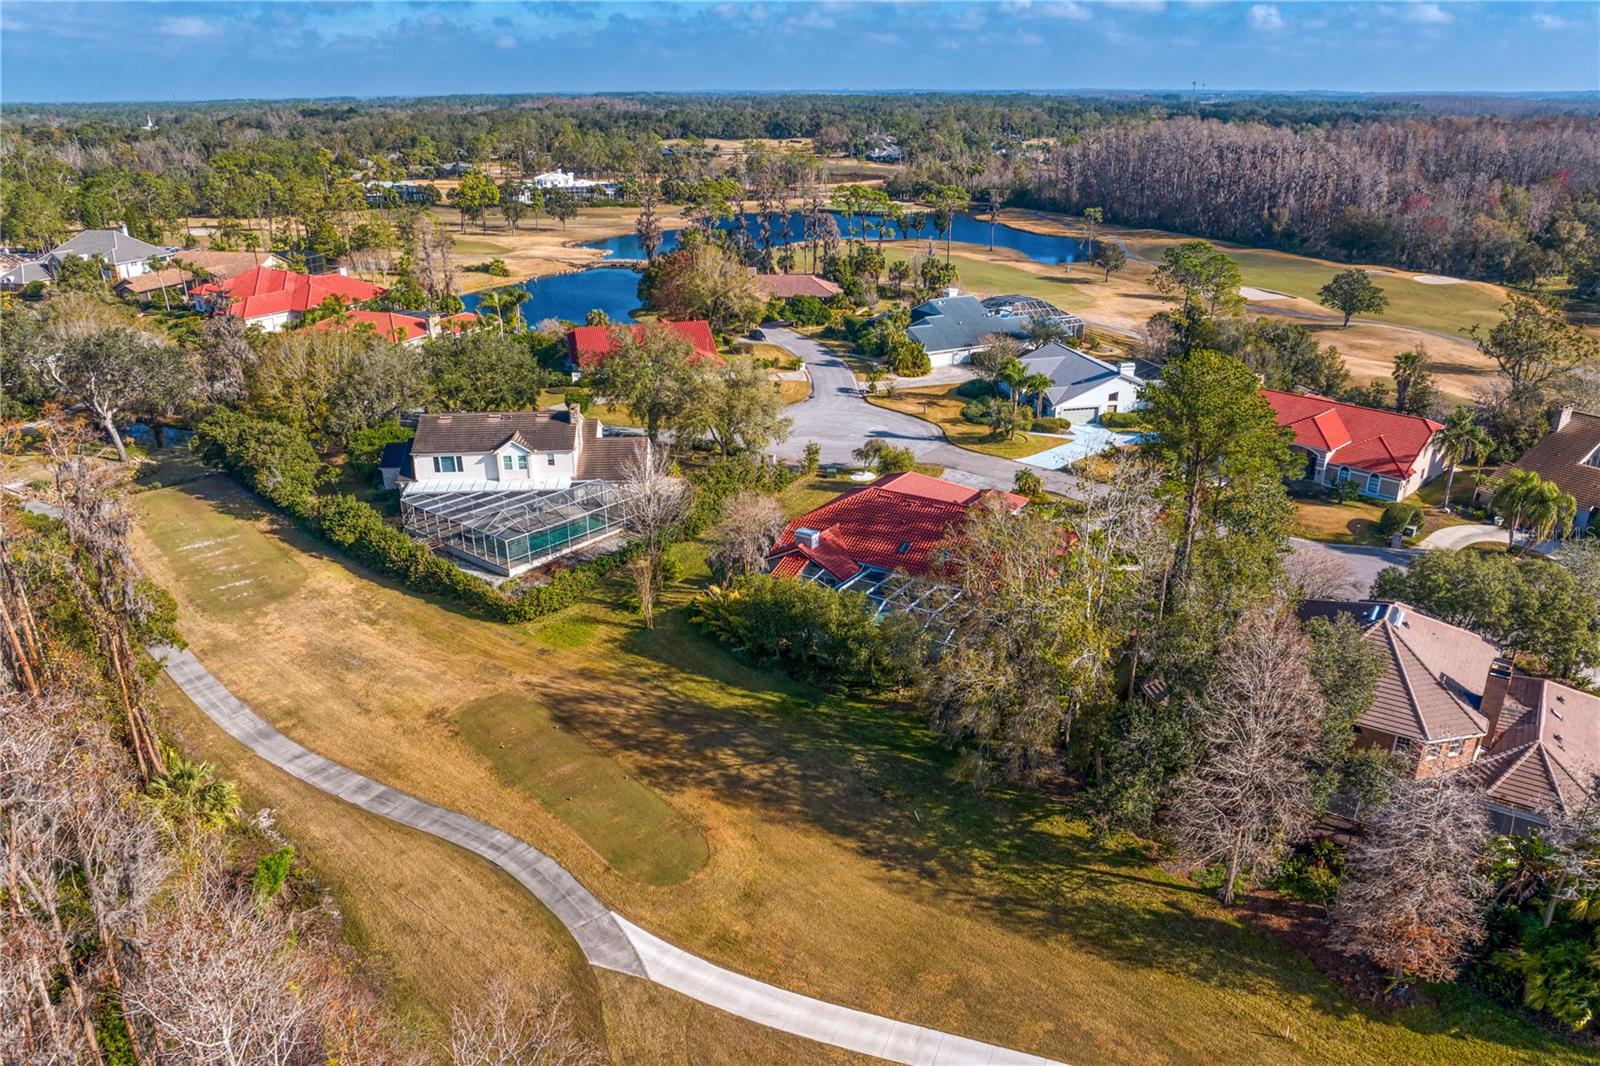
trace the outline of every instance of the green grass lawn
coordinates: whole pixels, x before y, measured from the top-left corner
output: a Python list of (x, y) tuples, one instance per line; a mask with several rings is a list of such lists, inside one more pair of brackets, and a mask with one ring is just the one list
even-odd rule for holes
[[(1297, 499), (1293, 501), (1295, 535), (1324, 542), (1375, 545), (1387, 545), (1387, 540), (1376, 528), (1387, 504), (1361, 499), (1336, 504), (1323, 500)], [(1406, 501), (1423, 506), (1423, 521), (1417, 536), (1407, 541), (1414, 544), (1439, 529), (1470, 521), (1439, 509), (1443, 496), (1444, 476), (1439, 476), (1425, 484)], [(1453, 493), (1458, 501), (1470, 492), (1471, 479), (1458, 471)]]
[[(1390, 274), (1371, 274), (1372, 279), (1390, 300), (1387, 308), (1377, 315), (1359, 317), (1455, 334), (1476, 325), (1491, 326), (1500, 320), (1499, 308), (1506, 298), (1496, 287), (1474, 282), (1450, 285), (1429, 285), (1412, 280), (1420, 272), (1396, 269)], [(1243, 284), (1316, 301), (1318, 290), (1340, 271), (1352, 265), (1264, 249), (1248, 248), (1218, 243), (1239, 263)], [(1143, 256), (1157, 260), (1164, 248), (1179, 242), (1175, 239), (1133, 239), (1128, 243)]]
[[(954, 244), (951, 260), (958, 270), (958, 284), (964, 291), (985, 295), (1020, 293), (1039, 297), (1067, 310), (1087, 308), (1094, 304), (1093, 297), (1084, 294), (1098, 283), (1100, 275), (1086, 266), (1080, 266), (1071, 274), (1062, 273), (1064, 268), (1052, 267), (1049, 275), (1037, 274), (1023, 268), (977, 258), (969, 254), (962, 254), (963, 249), (988, 252), (973, 246)], [(887, 260), (908, 259), (917, 249), (887, 244), (884, 249)], [(1019, 254), (1001, 249), (992, 254), (1014, 259), (1020, 263), (1034, 262)], [(942, 253), (942, 243), (937, 249)]]
[(577, 831), (614, 868), (638, 882), (655, 885), (678, 884), (705, 864), (709, 848), (698, 828), (612, 760), (594, 750), (581, 736), (558, 727), (534, 696), (506, 694), (473, 701), (462, 708), (456, 720), (463, 739), (492, 763), (503, 779), (532, 796)]
[[(1049, 1055), (1080, 1066), (1127, 1062), (1416, 1063), (1455, 1066), (1593, 1062), (1593, 1056), (1467, 988), (1431, 988), (1415, 1008), (1381, 1013), (1354, 1002), (1298, 955), (1161, 866), (1153, 847), (1132, 837), (1100, 838), (1062, 797), (1004, 785), (979, 793), (961, 780), (958, 757), (914, 708), (892, 700), (844, 698), (787, 679), (744, 659), (688, 624), (681, 608), (705, 572), (702, 545), (675, 551), (683, 577), (667, 589), (655, 630), (641, 628), (621, 582), (606, 584), (587, 602), (522, 628), (477, 621), (360, 570), (289, 529), (275, 529), (248, 505), (197, 483), (139, 496), (139, 558), (178, 597), (183, 635), (229, 689), (300, 742), (391, 785), (484, 819), (547, 850), (618, 911), (671, 941), (748, 975), (847, 1005)], [(483, 921), (483, 892), (463, 883), (461, 903), (401, 874), (438, 853), (399, 830), (382, 835), (383, 878), (351, 887), (389, 920), (371, 925), (374, 950), (389, 957), (382, 936), (416, 936), (407, 894), (426, 892), (426, 937), (470, 958), (521, 936), (516, 924)], [(211, 598), (212, 564), (151, 530), (182, 521), (194, 537), (237, 541), (236, 553), (264, 565), (284, 553), (307, 574), (300, 583), (242, 613)], [(615, 864), (641, 862), (672, 877), (695, 848), (681, 837), (660, 855), (626, 823), (637, 817), (674, 832), (678, 814), (709, 846), (696, 873), (676, 883), (647, 884)], [(302, 832), (337, 849), (345, 808), (332, 801), (292, 812)], [(810, 478), (785, 491), (786, 510), (813, 506), (850, 482)], [(206, 754), (264, 780), (258, 759), (226, 740)], [(415, 980), (440, 959), (403, 944), (391, 956)], [(749, 1043), (747, 1061), (803, 1061)]]
[(504, 245), (486, 239), (475, 237), (464, 237), (455, 235), (452, 246), (455, 252), (462, 255), (473, 255), (498, 256), (507, 253), (510, 249)]
[(913, 415), (938, 425), (950, 442), (967, 449), (1010, 459), (1017, 459), (1044, 451), (1063, 443), (1062, 438), (1039, 434), (1019, 433), (1011, 440), (994, 440), (988, 427), (967, 422), (961, 418), (961, 409), (970, 401), (956, 394), (962, 383), (898, 389), (892, 397), (869, 395), (868, 400), (876, 405)]

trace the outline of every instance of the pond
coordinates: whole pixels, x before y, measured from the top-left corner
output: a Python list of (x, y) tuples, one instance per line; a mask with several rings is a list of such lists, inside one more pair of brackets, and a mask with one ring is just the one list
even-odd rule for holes
[[(1085, 261), (1088, 257), (1088, 242), (1076, 238), (1035, 233), (998, 223), (994, 228), (994, 247), (1014, 250), (1037, 262), (1051, 265)], [(950, 233), (954, 242), (989, 247), (990, 226), (987, 221), (969, 214), (961, 214), (954, 217)], [(583, 246), (605, 250), (614, 258), (643, 259), (644, 253), (636, 234), (627, 234), (589, 242)], [(773, 244), (778, 245), (801, 240), (804, 229), (801, 214), (793, 213), (787, 218), (787, 230), (778, 225)], [(931, 220), (920, 231), (905, 233), (890, 227), (885, 239), (943, 242), (943, 234), (936, 234)], [(876, 241), (876, 231), (857, 218), (854, 223), (855, 234)], [(661, 251), (670, 251), (677, 246), (678, 231), (663, 233)], [(754, 239), (758, 234), (757, 216), (748, 214), (741, 220)], [(834, 212), (841, 235), (847, 235), (851, 224), (846, 218)], [(729, 221), (724, 227), (731, 229), (735, 223)]]
[[(637, 290), (639, 275), (631, 269), (608, 267), (531, 279), (522, 285), (531, 295), (520, 307), (523, 320), (531, 325), (550, 318), (582, 324), (592, 309), (600, 309), (614, 322), (632, 322), (631, 311), (640, 306)], [(465, 311), (477, 312), (481, 293), (462, 295)]]

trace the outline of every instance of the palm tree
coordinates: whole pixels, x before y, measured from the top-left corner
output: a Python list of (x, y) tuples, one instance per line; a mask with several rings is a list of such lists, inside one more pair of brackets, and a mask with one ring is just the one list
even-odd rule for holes
[(1533, 471), (1513, 468), (1504, 475), (1495, 491), (1491, 504), (1495, 510), (1507, 518), (1509, 548), (1514, 542), (1516, 530), (1526, 525), (1529, 531), (1527, 546), (1535, 545), (1553, 534), (1563, 537), (1570, 534), (1576, 511), (1576, 500), (1553, 482), (1546, 481)]
[(146, 265), (148, 270), (156, 274), (163, 298), (164, 310), (170, 312), (170, 303), (167, 296), (167, 288), (165, 280), (161, 273), (165, 265), (159, 257), (152, 256), (147, 261)]
[(1537, 474), (1531, 471), (1513, 468), (1502, 477), (1495, 489), (1490, 506), (1503, 517), (1508, 531), (1508, 548), (1513, 544), (1517, 529), (1521, 524), (1524, 512), (1542, 480)]
[(238, 788), (232, 780), (217, 777), (213, 764), (189, 760), (175, 749), (165, 748), (163, 752), (163, 769), (152, 780), (147, 789), (148, 796), (174, 826), (196, 825), (206, 828), (221, 828), (233, 820), (239, 807)]
[(1554, 482), (1542, 481), (1526, 504), (1524, 517), (1529, 529), (1529, 539), (1524, 549), (1540, 543), (1551, 536), (1562, 538), (1570, 535), (1575, 517), (1577, 505), (1574, 497), (1562, 491)]
[(1407, 412), (1407, 397), (1413, 385), (1425, 375), (1426, 350), (1420, 350), (1401, 352), (1394, 357), (1391, 375), (1396, 385), (1395, 410), (1401, 412)]
[(1023, 384), (1029, 377), (1026, 367), (1020, 360), (1010, 358), (999, 370), (996, 375), (997, 381), (1007, 387), (1013, 409), (1018, 405)]
[(1471, 461), (1480, 464), (1494, 446), (1491, 438), (1475, 421), (1469, 408), (1461, 407), (1451, 413), (1439, 435), (1442, 453), (1448, 460), (1447, 482), (1444, 497), (1444, 506), (1447, 511), (1451, 509), (1453, 498), (1453, 480), (1458, 463)]
[(1042, 405), (1047, 391), (1055, 385), (1053, 379), (1044, 373), (1033, 373), (1024, 378), (1021, 384), (1023, 391), (1032, 394), (1035, 417), (1042, 417)]

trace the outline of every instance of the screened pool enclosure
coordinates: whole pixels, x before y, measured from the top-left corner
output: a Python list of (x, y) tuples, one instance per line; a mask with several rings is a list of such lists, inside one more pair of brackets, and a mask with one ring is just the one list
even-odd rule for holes
[(412, 492), (401, 497), (404, 529), (436, 550), (443, 549), (485, 570), (512, 576), (598, 541), (623, 528), (623, 488), (611, 482), (574, 482), (568, 489), (536, 491)]

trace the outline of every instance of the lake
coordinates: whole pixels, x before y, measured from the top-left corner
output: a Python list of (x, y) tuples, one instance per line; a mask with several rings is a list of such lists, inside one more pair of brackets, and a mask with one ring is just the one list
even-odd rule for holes
[[(1087, 242), (1075, 238), (1034, 233), (1003, 224), (994, 226), (994, 246), (1016, 251), (1037, 262), (1052, 265), (1085, 261), (1088, 257)], [(990, 223), (970, 214), (961, 214), (954, 217), (950, 233), (954, 242), (989, 247)], [(643, 259), (645, 254), (635, 234), (628, 234), (589, 242), (583, 246), (605, 250), (614, 258)], [(935, 234), (931, 221), (916, 233), (886, 235), (886, 239), (943, 242), (943, 234)], [(775, 235), (774, 243), (779, 245), (800, 240), (803, 229), (802, 215), (793, 212), (788, 219), (788, 232), (793, 236), (786, 239), (781, 232)], [(664, 233), (660, 251), (669, 251), (676, 247), (678, 231)], [(753, 237), (757, 234), (756, 215), (744, 215), (744, 224)], [(842, 236), (847, 233), (848, 221), (834, 212)], [(858, 218), (855, 223), (857, 235), (863, 234), (863, 220)], [(876, 240), (876, 232), (868, 228), (864, 234), (871, 240)], [(729, 221), (724, 227), (731, 229), (735, 223)]]
[[(632, 269), (609, 267), (530, 279), (522, 285), (532, 294), (520, 307), (523, 320), (531, 325), (550, 318), (583, 324), (592, 308), (602, 310), (614, 322), (632, 322), (631, 311), (640, 306), (637, 290), (639, 275)], [(480, 293), (462, 295), (465, 311), (477, 312)]]

